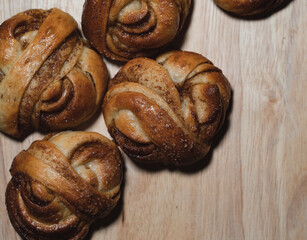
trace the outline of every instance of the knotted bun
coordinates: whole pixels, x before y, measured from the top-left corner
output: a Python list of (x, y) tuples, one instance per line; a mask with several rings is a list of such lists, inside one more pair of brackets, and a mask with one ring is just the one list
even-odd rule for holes
[(217, 5), (226, 11), (234, 13), (238, 15), (247, 16), (255, 15), (269, 11), (276, 8), (278, 6), (284, 2), (284, 0), (214, 0)]
[(14, 16), (3, 23), (0, 27), (0, 130), (16, 138), (23, 136), (31, 129), (38, 129), (47, 131), (71, 128), (76, 126), (92, 117), (100, 105), (108, 81), (108, 73), (105, 65), (97, 53), (85, 46), (82, 39), (77, 31), (77, 23), (70, 15), (56, 8), (49, 10), (29, 10)]
[(120, 196), (120, 186), (122, 178), (122, 159), (119, 151), (113, 142), (99, 134), (90, 132), (64, 132), (54, 135), (48, 135), (42, 140), (33, 142), (28, 150), (21, 152), (15, 157), (10, 170), (12, 177), (6, 191), (6, 204), (11, 222), (15, 229), (23, 239), (47, 240), (52, 239), (83, 239), (88, 231), (90, 224), (98, 218), (104, 217), (115, 207)]
[(85, 36), (100, 53), (111, 59), (119, 61), (127, 61), (133, 58), (143, 56), (148, 56), (158, 51), (159, 49), (172, 41), (181, 29), (188, 14), (191, 0), (86, 0), (84, 6), (82, 18), (82, 29)]
[(108, 131), (126, 154), (137, 161), (148, 163), (159, 162), (177, 165), (187, 165), (201, 159), (208, 153), (213, 138), (223, 123), (230, 98), (230, 85), (220, 69), (216, 67), (206, 58), (196, 53), (180, 51), (173, 51), (161, 55), (156, 61), (145, 58), (139, 58), (131, 60), (121, 68), (114, 78), (110, 80), (109, 87), (103, 105), (103, 112)]

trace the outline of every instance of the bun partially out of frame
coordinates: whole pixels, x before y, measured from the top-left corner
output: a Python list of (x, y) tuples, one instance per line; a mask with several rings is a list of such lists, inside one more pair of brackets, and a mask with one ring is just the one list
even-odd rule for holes
[(27, 150), (21, 152), (15, 157), (10, 170), (12, 177), (7, 187), (6, 194), (6, 204), (11, 223), (22, 238), (29, 240), (61, 240), (72, 239), (76, 240), (83, 239), (87, 234), (90, 224), (99, 218), (105, 217), (116, 205), (120, 197), (120, 187), (122, 179), (122, 158), (116, 145), (110, 140), (99, 134), (91, 132), (64, 132), (54, 135), (49, 134), (42, 140), (33, 142)]
[(247, 16), (256, 15), (270, 11), (274, 9), (286, 1), (284, 0), (214, 0), (217, 5), (223, 9), (229, 12), (233, 13), (237, 15)]
[(132, 58), (152, 55), (160, 50), (174, 39), (181, 29), (184, 23), (189, 11), (191, 0), (97, 0), (86, 0), (84, 6), (82, 18), (82, 29), (85, 36), (98, 51), (105, 56), (113, 60), (120, 61), (127, 61)]

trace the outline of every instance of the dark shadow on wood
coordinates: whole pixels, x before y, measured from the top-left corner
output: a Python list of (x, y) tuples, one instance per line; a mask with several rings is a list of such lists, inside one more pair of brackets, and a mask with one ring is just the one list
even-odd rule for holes
[(16, 138), (15, 138), (3, 132), (0, 133), (10, 139), (20, 143), (22, 142), (28, 137), (36, 131), (34, 130), (30, 130), (32, 131), (29, 131), (21, 136), (22, 137)]
[[(188, 30), (190, 25), (191, 25), (192, 16), (194, 9), (194, 1), (192, 0), (191, 2), (190, 9), (184, 24), (181, 30), (177, 36), (175, 38), (169, 45), (168, 47), (168, 51), (172, 49), (177, 49), (175, 50), (181, 49), (181, 48), (184, 43), (186, 39), (186, 34)], [(161, 55), (161, 52), (160, 53)]]
[[(144, 163), (138, 162), (129, 158), (133, 163), (134, 164), (139, 168), (149, 173), (152, 173), (159, 172), (168, 168), (169, 167), (167, 166), (162, 163)], [(172, 168), (172, 166), (168, 166), (171, 168)]]
[[(71, 128), (71, 130), (78, 131), (87, 131), (87, 129), (89, 129), (96, 121), (100, 120), (100, 118), (104, 119), (102, 113), (102, 106), (100, 105), (98, 109), (94, 115), (88, 120), (86, 122), (82, 123), (79, 125), (73, 128)], [(102, 134), (101, 132), (100, 134)]]

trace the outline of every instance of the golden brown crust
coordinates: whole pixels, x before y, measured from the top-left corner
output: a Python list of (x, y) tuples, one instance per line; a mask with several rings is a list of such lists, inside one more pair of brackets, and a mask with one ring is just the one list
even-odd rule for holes
[(269, 11), (275, 8), (285, 1), (283, 0), (214, 0), (217, 5), (226, 11), (234, 13), (238, 15), (247, 16), (255, 15)]
[(196, 53), (180, 51), (172, 51), (159, 56), (156, 61), (145, 58), (138, 58), (131, 60), (121, 68), (114, 78), (110, 80), (109, 87), (103, 103), (103, 112), (106, 124), (111, 135), (127, 155), (140, 162), (162, 162), (166, 164), (183, 165), (190, 164), (204, 157), (210, 149), (212, 139), (222, 125), (229, 102), (231, 89), (229, 83), (221, 71), (217, 68), (206, 58)]
[(7, 134), (17, 138), (27, 133), (31, 128), (50, 131), (70, 128), (76, 126), (90, 118), (96, 111), (100, 105), (105, 90), (108, 77), (108, 73), (105, 65), (97, 53), (83, 45), (83, 41), (77, 31), (77, 23), (70, 15), (55, 8), (47, 11), (36, 9), (17, 14), (3, 23), (0, 27), (0, 70), (1, 74), (0, 83), (0, 130)]
[(50, 135), (42, 140), (33, 142), (28, 150), (20, 152), (15, 158), (10, 169), (12, 178), (8, 185), (6, 192), (6, 204), (11, 222), (17, 232), (25, 239), (45, 240), (56, 239), (83, 239), (87, 233), (90, 224), (98, 218), (106, 216), (115, 206), (120, 196), (120, 186), (122, 178), (122, 159), (119, 151), (113, 142), (99, 134), (90, 132), (63, 132), (55, 135)]
[(86, 0), (84, 6), (82, 18), (82, 29), (85, 36), (100, 53), (111, 59), (119, 61), (127, 61), (132, 58), (151, 55), (156, 52), (162, 47), (171, 42), (181, 29), (188, 14), (191, 0), (108, 0), (107, 0)]

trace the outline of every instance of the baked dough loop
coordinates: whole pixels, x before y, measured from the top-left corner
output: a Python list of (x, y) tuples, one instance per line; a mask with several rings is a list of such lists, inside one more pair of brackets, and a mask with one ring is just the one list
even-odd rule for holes
[(109, 87), (103, 105), (103, 113), (108, 130), (111, 135), (126, 154), (136, 161), (146, 163), (163, 162), (164, 164), (187, 165), (203, 158), (208, 152), (212, 143), (212, 139), (224, 121), (226, 111), (228, 107), (231, 93), (230, 85), (220, 69), (216, 67), (206, 58), (196, 53), (181, 51), (172, 51), (159, 56), (156, 61), (145, 58), (138, 58), (131, 60), (123, 66), (114, 78), (110, 80)]
[(247, 16), (255, 15), (270, 11), (274, 9), (283, 3), (286, 0), (214, 0), (217, 5), (223, 9), (229, 12), (231, 12), (238, 15)]
[(120, 186), (122, 179), (122, 159), (119, 151), (114, 142), (97, 133), (89, 132), (76, 132), (66, 131), (55, 135), (49, 134), (42, 140), (33, 142), (29, 148), (21, 152), (15, 157), (10, 170), (12, 177), (7, 187), (6, 194), (6, 204), (11, 223), (23, 239), (33, 240), (70, 239), (83, 239), (88, 231), (90, 224), (98, 218), (105, 217), (116, 205), (120, 197)]
[(2, 23), (0, 27), (0, 130), (16, 138), (22, 137), (34, 129), (46, 131), (66, 129), (74, 127), (89, 119), (101, 105), (101, 101), (107, 84), (108, 74), (106, 67), (99, 55), (93, 50), (85, 46), (83, 41), (77, 30), (77, 23), (70, 15), (55, 8), (50, 10), (29, 10), (16, 15)]
[(100, 53), (109, 58), (118, 61), (127, 61), (132, 58), (152, 55), (160, 50), (164, 46), (171, 42), (181, 29), (188, 14), (190, 6), (191, 0), (86, 0), (84, 6), (82, 18), (82, 29), (85, 36)]

